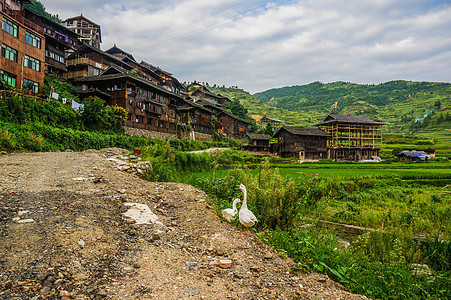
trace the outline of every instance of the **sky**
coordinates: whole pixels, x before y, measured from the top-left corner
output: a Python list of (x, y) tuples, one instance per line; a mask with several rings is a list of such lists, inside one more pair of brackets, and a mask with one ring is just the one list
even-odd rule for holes
[(101, 26), (102, 34), (101, 50), (106, 50), (114, 45), (132, 54), (139, 63), (142, 59), (171, 73), (181, 82), (207, 82), (211, 85), (237, 86), (252, 93), (279, 87), (306, 84), (317, 81), (325, 83), (339, 81), (367, 84), (375, 84), (395, 80), (451, 82), (451, 0), (422, 1), (418, 0), (281, 0), (273, 1), (251, 0), (130, 0), (126, 1), (118, 0), (40, 0), (50, 14), (57, 14), (62, 20), (81, 14)]

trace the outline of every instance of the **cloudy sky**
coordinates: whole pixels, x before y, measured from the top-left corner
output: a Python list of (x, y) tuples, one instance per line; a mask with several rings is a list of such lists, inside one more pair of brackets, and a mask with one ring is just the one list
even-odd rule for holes
[(358, 83), (379, 83), (398, 79), (420, 81), (451, 82), (451, 0), (422, 1), (418, 0), (278, 0), (274, 1), (244, 0), (107, 0), (41, 0), (47, 10), (63, 19), (81, 14), (102, 27), (102, 50), (106, 50), (115, 44), (120, 48), (133, 54), (137, 61), (144, 60), (172, 73), (181, 81), (197, 81), (230, 86), (238, 86), (252, 93), (272, 88), (321, 81), (321, 82), (346, 81)]

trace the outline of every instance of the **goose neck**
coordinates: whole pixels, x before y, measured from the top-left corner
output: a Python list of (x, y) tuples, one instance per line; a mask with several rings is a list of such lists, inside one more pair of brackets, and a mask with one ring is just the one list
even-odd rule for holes
[(243, 189), (243, 200), (242, 207), (248, 208), (247, 207), (247, 193), (246, 189)]
[(237, 207), (236, 206), (239, 201), (239, 199), (235, 199), (233, 202), (233, 210), (237, 210)]

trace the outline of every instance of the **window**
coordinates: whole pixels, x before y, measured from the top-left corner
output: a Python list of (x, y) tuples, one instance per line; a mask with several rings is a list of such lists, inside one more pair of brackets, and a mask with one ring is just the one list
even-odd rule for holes
[(12, 61), (17, 62), (17, 50), (14, 49), (4, 44), (2, 44), (2, 48), (1, 53), (3, 58), (4, 57)]
[(12, 74), (2, 70), (0, 70), (1, 76), (3, 80), (9, 84), (14, 87), (16, 87), (16, 76)]
[(39, 71), (40, 71), (40, 61), (27, 55), (25, 55), (24, 63), (24, 67), (25, 66), (34, 70)]
[(67, 36), (63, 34), (58, 32), (59, 31), (55, 31), (55, 34), (56, 38), (57, 38), (66, 42), (68, 42), (68, 38)]
[(18, 26), (12, 22), (10, 21), (5, 18), (3, 18), (2, 27), (3, 30), (7, 32), (16, 37), (18, 36)]
[(26, 34), (25, 41), (29, 44), (35, 47), (40, 48), (41, 48), (41, 38), (27, 31), (26, 30)]
[(36, 82), (26, 79), (24, 79), (24, 89), (28, 90), (35, 94), (38, 94), (39, 90), (39, 84)]
[(61, 56), (60, 55), (50, 51), (46, 50), (46, 56), (51, 58), (59, 62), (63, 63), (65, 62), (65, 58)]

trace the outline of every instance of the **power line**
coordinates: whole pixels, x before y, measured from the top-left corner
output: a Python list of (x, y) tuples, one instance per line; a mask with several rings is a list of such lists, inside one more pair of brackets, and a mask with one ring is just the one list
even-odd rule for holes
[[(240, 14), (237, 14), (231, 18), (227, 19), (222, 22), (219, 22), (215, 24), (207, 25), (202, 28), (190, 31), (186, 33), (180, 34), (168, 39), (157, 42), (152, 45), (153, 40), (147, 40), (149, 41), (139, 44), (140, 48), (149, 45), (151, 46), (146, 47), (147, 49), (160, 47), (178, 40), (204, 32), (236, 21), (238, 18), (247, 17), (257, 13), (259, 9), (267, 5), (266, 3), (255, 7), (244, 12)], [(283, 5), (293, 0), (286, 0), (279, 3), (275, 3), (271, 8)]]
[(192, 22), (186, 24), (170, 30), (164, 33), (150, 38), (152, 39), (156, 39), (167, 35), (172, 32), (176, 31), (180, 29), (186, 28), (187, 26), (191, 26), (202, 22), (215, 16), (223, 12), (233, 8), (240, 5), (241, 4), (248, 1), (249, 0), (243, 0), (245, 1), (241, 1), (231, 6), (224, 9), (222, 9), (212, 14), (206, 18), (204, 19)]

